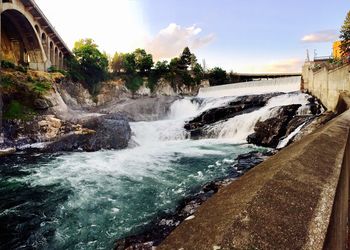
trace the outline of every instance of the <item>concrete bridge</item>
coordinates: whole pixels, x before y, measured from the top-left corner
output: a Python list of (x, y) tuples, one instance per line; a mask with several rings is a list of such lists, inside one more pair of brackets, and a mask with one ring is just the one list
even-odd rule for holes
[(70, 56), (71, 52), (67, 46), (51, 24), (37, 5), (33, 0), (0, 0), (1, 26), (1, 54), (1, 60), (11, 61), (17, 65), (25, 65), (32, 69), (46, 71), (51, 65), (61, 69), (64, 68), (64, 59)]

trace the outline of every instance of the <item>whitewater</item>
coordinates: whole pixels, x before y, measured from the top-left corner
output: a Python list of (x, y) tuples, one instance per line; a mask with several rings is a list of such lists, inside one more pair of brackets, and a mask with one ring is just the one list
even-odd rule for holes
[[(54, 249), (112, 249), (116, 239), (139, 233), (149, 223), (161, 214), (174, 212), (179, 202), (184, 198), (199, 191), (204, 184), (216, 179), (225, 177), (239, 155), (253, 151), (265, 151), (265, 148), (247, 144), (246, 137), (253, 132), (256, 122), (268, 119), (276, 112), (276, 107), (289, 104), (302, 104), (297, 113), (304, 114), (308, 96), (299, 92), (288, 93), (271, 98), (265, 106), (253, 112), (236, 116), (223, 122), (219, 122), (210, 127), (211, 137), (192, 141), (184, 127), (186, 121), (211, 108), (223, 106), (236, 98), (236, 96), (218, 95), (217, 89), (214, 96), (210, 96), (207, 91), (205, 97), (185, 98), (175, 101), (164, 119), (155, 121), (130, 122), (133, 135), (130, 147), (124, 150), (107, 150), (95, 152), (78, 152), (44, 156), (39, 154), (28, 156), (17, 155), (1, 163), (0, 174), (0, 195), (1, 199), (0, 212), (0, 223), (7, 226), (7, 231), (1, 234), (1, 242), (6, 246), (22, 248), (31, 247)], [(284, 141), (279, 146), (284, 146), (288, 143)]]

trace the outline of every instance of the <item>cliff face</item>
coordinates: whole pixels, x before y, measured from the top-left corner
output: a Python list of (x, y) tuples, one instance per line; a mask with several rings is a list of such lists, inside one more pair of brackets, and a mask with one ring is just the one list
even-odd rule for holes
[[(2, 79), (0, 87), (3, 102), (2, 109), (3, 114), (1, 118), (3, 135), (0, 144), (1, 155), (21, 150), (33, 149), (43, 151), (50, 151), (51, 147), (62, 151), (83, 150), (93, 151), (105, 148), (113, 148), (117, 149), (127, 147), (130, 136), (130, 127), (127, 118), (123, 115), (111, 115), (107, 117), (102, 114), (91, 112), (96, 105), (88, 91), (80, 84), (67, 81), (63, 75), (59, 73), (50, 73), (33, 71), (23, 72), (11, 70), (1, 70)], [(107, 138), (105, 134), (111, 134), (115, 135)]]
[[(36, 147), (39, 142), (44, 144), (38, 145), (46, 150), (53, 149), (66, 151), (80, 149), (92, 151), (104, 148), (122, 148), (127, 146), (130, 135), (128, 120), (137, 121), (147, 121), (161, 119), (166, 116), (172, 103), (178, 99), (178, 95), (196, 95), (199, 87), (192, 88), (184, 86), (180, 88), (174, 89), (171, 83), (163, 78), (159, 80), (153, 92), (149, 88), (149, 80), (144, 77), (144, 84), (133, 94), (126, 87), (126, 82), (120, 78), (101, 83), (99, 93), (93, 97), (86, 88), (80, 83), (71, 82), (60, 73), (50, 73), (35, 71), (22, 72), (10, 69), (1, 70), (2, 80), (0, 87), (3, 103), (2, 111), (3, 135), (0, 139), (0, 148), (11, 148), (10, 153), (30, 147)], [(110, 141), (105, 138), (106, 133), (119, 134), (119, 136)], [(93, 122), (96, 126), (88, 126), (93, 119), (98, 119)], [(105, 115), (113, 116), (113, 120)], [(116, 125), (117, 131), (111, 125)]]

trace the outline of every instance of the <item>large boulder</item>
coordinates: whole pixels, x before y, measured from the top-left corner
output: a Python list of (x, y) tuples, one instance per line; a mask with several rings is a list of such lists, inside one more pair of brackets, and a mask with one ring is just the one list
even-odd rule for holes
[(71, 133), (64, 136), (47, 146), (45, 150), (50, 152), (83, 150), (84, 151), (97, 151), (103, 149), (121, 149), (126, 148), (131, 137), (131, 129), (128, 120), (125, 116), (118, 114), (112, 114), (93, 118), (86, 121), (82, 124), (85, 129), (78, 133)]
[(277, 113), (272, 117), (263, 121), (257, 122), (254, 129), (255, 133), (249, 135), (247, 139), (248, 143), (252, 143), (261, 146), (276, 148), (281, 138), (286, 135), (288, 124), (293, 118), (296, 115), (297, 111), (301, 105), (299, 104), (293, 104), (279, 107)]

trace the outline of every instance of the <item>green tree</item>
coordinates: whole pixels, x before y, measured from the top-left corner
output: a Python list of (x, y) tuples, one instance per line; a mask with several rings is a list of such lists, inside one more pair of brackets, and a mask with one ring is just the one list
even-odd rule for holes
[(342, 26), (340, 31), (341, 45), (342, 54), (346, 61), (349, 61), (350, 49), (350, 11), (348, 12), (343, 25)]
[(133, 96), (139, 88), (143, 85), (143, 81), (142, 77), (136, 74), (135, 75), (131, 75), (127, 76), (126, 81), (126, 87), (131, 91)]
[(123, 66), (124, 58), (125, 58), (125, 54), (116, 52), (113, 57), (112, 59), (111, 66), (113, 72), (115, 73), (119, 73), (123, 70), (124, 70)]
[(216, 67), (210, 70), (208, 75), (210, 84), (212, 86), (226, 84), (227, 82), (227, 75), (226, 71), (220, 68), (220, 67)]
[(170, 67), (168, 61), (164, 60), (166, 61), (159, 61), (155, 64), (154, 69), (154, 71), (157, 75), (162, 76), (167, 74), (168, 72), (169, 74)]
[(108, 60), (107, 56), (99, 51), (97, 46), (92, 39), (81, 39), (75, 43), (73, 51), (79, 68), (80, 74), (84, 80), (84, 82), (88, 87), (91, 93), (96, 93), (98, 83), (106, 79), (108, 75)]
[(126, 73), (130, 74), (134, 74), (136, 71), (136, 64), (135, 57), (134, 53), (127, 53), (124, 55), (123, 62), (123, 68)]
[(193, 56), (189, 48), (187, 47), (185, 47), (181, 55), (180, 56), (180, 60), (178, 62), (178, 68), (181, 70), (187, 70), (188, 68), (191, 64)]
[(153, 66), (154, 62), (153, 63), (153, 58), (151, 54), (147, 54), (145, 50), (143, 49), (138, 48), (133, 52), (135, 60), (135, 65), (137, 70), (141, 73), (149, 72)]
[(197, 85), (200, 84), (201, 81), (204, 77), (204, 71), (202, 67), (199, 63), (195, 63), (192, 69), (194, 77), (194, 81)]

